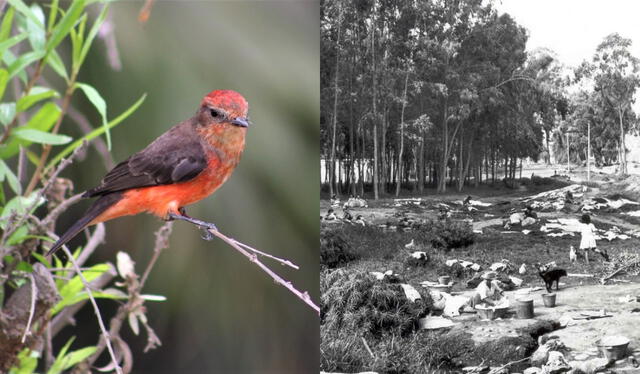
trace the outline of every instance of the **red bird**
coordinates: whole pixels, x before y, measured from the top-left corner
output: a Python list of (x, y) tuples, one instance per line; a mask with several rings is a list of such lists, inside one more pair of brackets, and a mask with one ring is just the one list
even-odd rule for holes
[(247, 102), (239, 93), (228, 90), (215, 90), (205, 96), (195, 116), (175, 126), (154, 141), (144, 149), (115, 166), (102, 180), (100, 185), (85, 192), (82, 197), (94, 197), (98, 198), (82, 217), (64, 233), (46, 255), (51, 255), (86, 227), (122, 216), (148, 212), (166, 220), (178, 219), (188, 221), (204, 227), (215, 228), (215, 226), (186, 216), (184, 207), (211, 195), (229, 178), (239, 161), (245, 145), (245, 136), (249, 125)]

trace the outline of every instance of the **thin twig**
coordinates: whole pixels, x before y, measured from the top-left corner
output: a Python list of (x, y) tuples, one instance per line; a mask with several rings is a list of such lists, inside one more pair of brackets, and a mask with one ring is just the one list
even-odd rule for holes
[(62, 246), (63, 251), (67, 254), (69, 261), (71, 261), (77, 273), (81, 280), (89, 298), (91, 302), (98, 321), (99, 326), (101, 330), (104, 340), (112, 360), (116, 373), (122, 374), (122, 370), (119, 365), (114, 351), (111, 342), (109, 333), (104, 325), (101, 314), (92, 292), (90, 288), (90, 285), (82, 273), (72, 254), (66, 246)]
[(103, 223), (99, 223), (89, 238), (89, 239), (76, 260), (79, 265), (82, 266), (93, 252), (95, 251), (98, 245), (104, 242), (106, 232), (105, 227)]
[(61, 203), (55, 208), (42, 220), (42, 224), (47, 227), (54, 223), (60, 215), (64, 212), (71, 206), (75, 204), (83, 198), (83, 193), (78, 193), (65, 200)]
[(30, 330), (34, 314), (35, 314), (35, 310), (37, 294), (37, 288), (33, 274), (30, 273), (29, 276), (31, 284), (31, 300), (29, 317), (26, 326), (20, 342), (24, 344), (26, 337)]
[(162, 250), (168, 248), (168, 238), (172, 231), (173, 222), (168, 221), (155, 233), (156, 238), (153, 255), (148, 264), (146, 268), (140, 281), (139, 287), (139, 291), (141, 291), (144, 285)]
[(288, 266), (297, 270), (299, 270), (299, 266), (295, 265), (295, 264), (288, 260), (277, 257), (259, 250), (238, 241), (234, 239), (230, 239), (232, 240), (238, 245), (257, 254), (274, 260), (279, 262), (283, 265)]
[(307, 291), (301, 292), (294, 287), (291, 282), (285, 280), (274, 272), (261, 262), (255, 254), (252, 254), (238, 245), (236, 240), (226, 236), (219, 231), (211, 229), (207, 229), (208, 232), (224, 241), (262, 269), (266, 273), (277, 283), (283, 286), (316, 311), (320, 315), (320, 308), (311, 299)]

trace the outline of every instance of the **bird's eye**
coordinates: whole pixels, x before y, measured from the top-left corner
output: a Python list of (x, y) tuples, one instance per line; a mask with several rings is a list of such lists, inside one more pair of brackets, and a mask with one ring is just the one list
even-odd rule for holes
[(210, 113), (213, 118), (217, 118), (221, 116), (221, 115), (217, 110), (213, 109), (212, 110), (211, 108)]

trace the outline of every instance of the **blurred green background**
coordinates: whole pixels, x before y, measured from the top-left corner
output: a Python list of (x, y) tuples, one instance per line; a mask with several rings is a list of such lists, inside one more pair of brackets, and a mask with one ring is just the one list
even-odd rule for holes
[[(249, 101), (252, 122), (243, 159), (229, 181), (211, 197), (188, 208), (189, 215), (216, 223), (223, 233), (302, 266), (298, 272), (271, 262), (271, 267), (319, 302), (318, 226), (319, 52), (319, 1), (155, 1), (148, 23), (141, 25), (136, 18), (143, 3), (129, 1), (110, 4), (122, 71), (114, 71), (108, 63), (104, 40), (97, 40), (78, 79), (96, 87), (107, 102), (110, 119), (147, 92), (147, 100), (135, 114), (112, 131), (114, 161), (119, 162), (142, 148), (172, 126), (194, 114), (203, 96), (213, 89), (234, 89)], [(143, 354), (146, 337), (133, 335), (127, 325), (123, 330), (125, 340), (131, 344), (135, 360), (134, 373), (206, 373), (221, 372), (290, 373), (319, 372), (319, 320), (316, 313), (222, 241), (203, 242), (197, 229), (185, 223), (176, 222), (169, 249), (164, 251), (146, 286), (145, 293), (166, 295), (168, 302), (147, 303), (149, 321), (164, 344), (159, 349)], [(116, 251), (128, 251), (136, 262), (141, 273), (152, 253), (155, 230), (163, 223), (150, 215), (123, 218), (107, 223), (107, 242), (97, 251), (90, 263), (107, 260), (115, 263)], [(106, 171), (95, 149), (90, 147), (86, 158), (66, 169), (63, 176), (74, 180), (76, 192), (95, 186)], [(76, 344), (94, 344), (98, 328), (90, 308), (86, 306), (80, 318), (82, 329), (69, 329), (68, 333), (87, 332)], [(88, 201), (76, 205), (60, 219), (56, 232), (62, 233), (90, 205)], [(82, 95), (76, 95), (75, 104), (91, 118), (94, 128), (100, 124), (98, 115)], [(117, 305), (112, 301), (101, 301), (104, 315), (112, 316)], [(65, 119), (61, 132), (78, 136), (76, 126)], [(63, 333), (55, 340), (59, 344), (67, 340)], [(79, 245), (84, 239), (76, 239), (72, 244)]]

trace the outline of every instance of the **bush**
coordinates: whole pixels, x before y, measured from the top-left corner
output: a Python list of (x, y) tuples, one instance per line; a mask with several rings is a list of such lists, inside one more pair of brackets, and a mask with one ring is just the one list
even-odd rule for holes
[(432, 304), (429, 294), (421, 290), (422, 301), (411, 302), (407, 299), (400, 285), (377, 280), (367, 272), (361, 271), (347, 271), (343, 269), (322, 271), (320, 288), (321, 294), (321, 329), (328, 331), (347, 331), (359, 336), (370, 336), (374, 338), (379, 338), (386, 333), (404, 337), (417, 329), (418, 320), (428, 313)]
[(440, 248), (448, 250), (455, 248), (465, 247), (474, 243), (475, 237), (471, 226), (465, 222), (449, 220), (443, 221), (439, 220), (437, 221), (433, 221), (429, 224), (423, 225), (420, 231), (423, 241), (430, 242), (434, 248)]
[(350, 262), (355, 260), (359, 257), (353, 250), (351, 246), (347, 241), (343, 233), (337, 230), (326, 230), (321, 231), (320, 240), (320, 264), (330, 268), (335, 268), (343, 266)]

